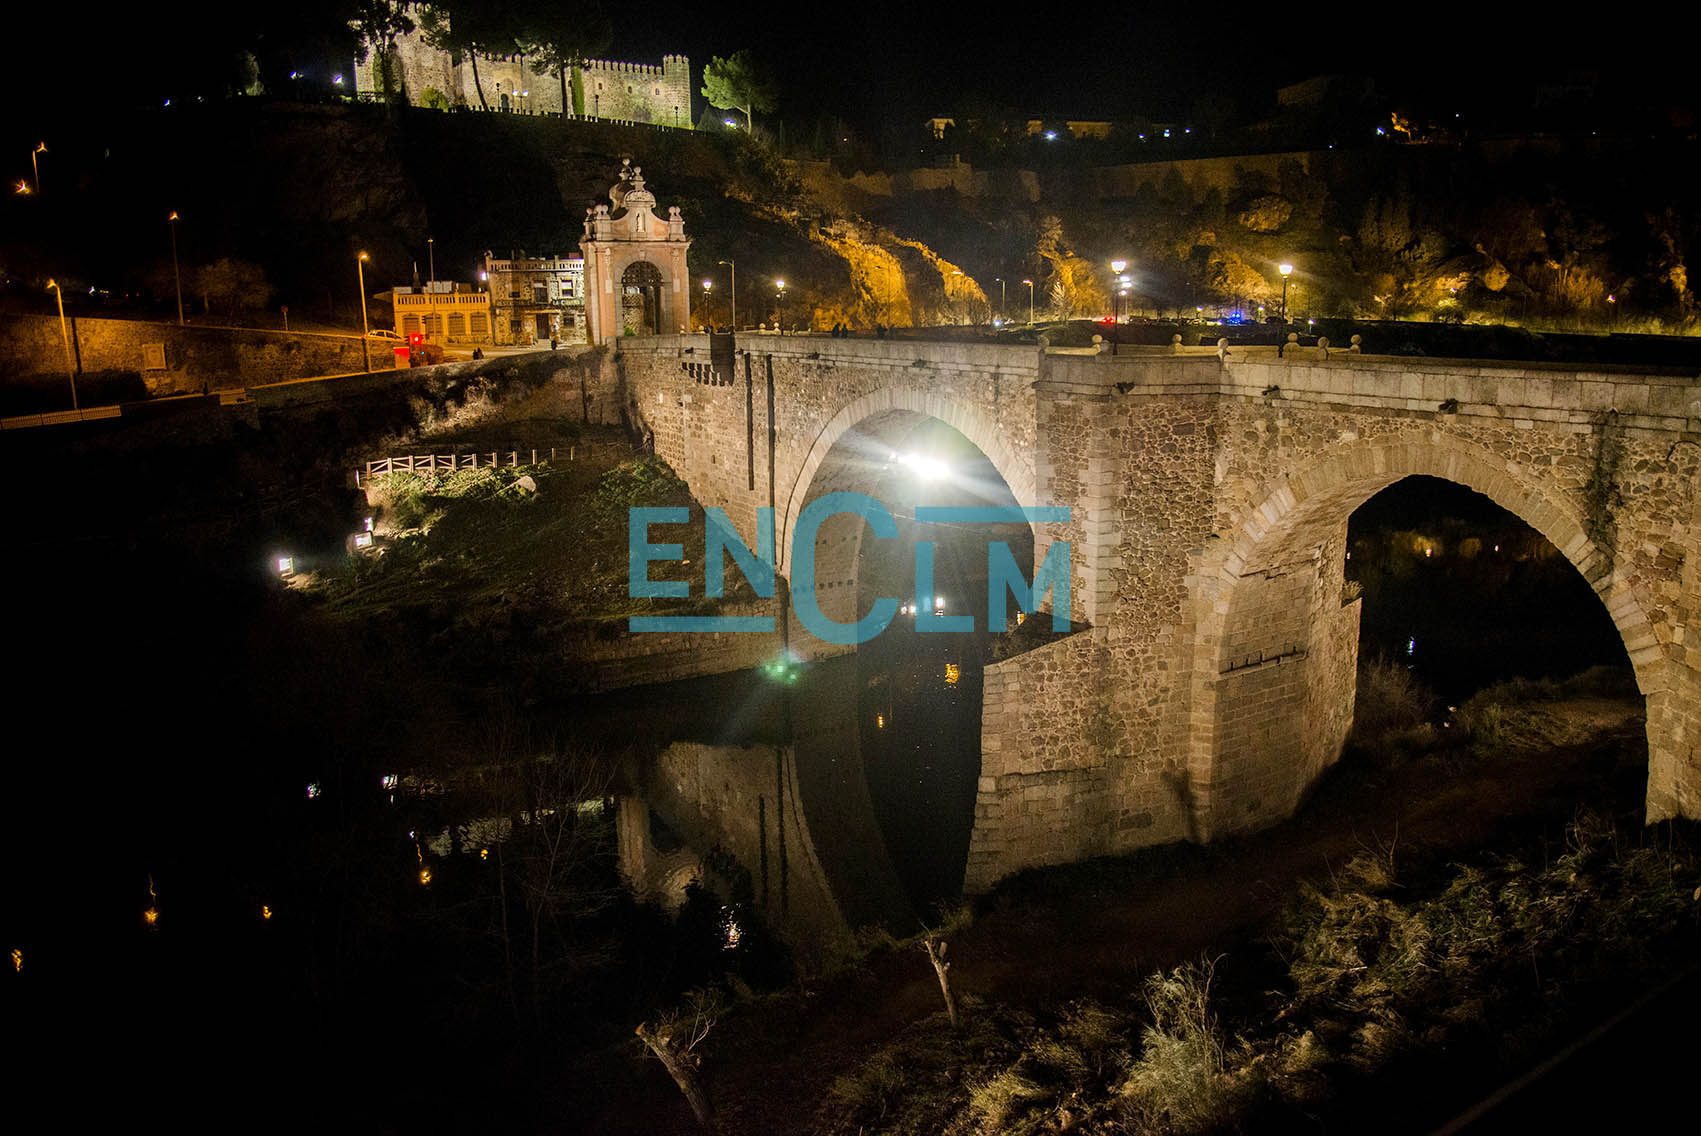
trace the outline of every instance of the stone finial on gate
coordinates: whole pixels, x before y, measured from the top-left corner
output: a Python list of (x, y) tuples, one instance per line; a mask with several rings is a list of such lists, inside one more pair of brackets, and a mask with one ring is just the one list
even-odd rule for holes
[(1329, 350), (1330, 342), (1327, 337), (1319, 337), (1317, 344), (1321, 358), (1326, 360), (1329, 356)]
[(1226, 363), (1228, 357), (1230, 353), (1229, 345), (1229, 341), (1225, 336), (1217, 341), (1217, 356), (1220, 362)]
[(1353, 353), (1360, 353), (1362, 350), (1362, 336), (1358, 334), (1351, 335), (1349, 351)]
[(1182, 336), (1179, 334), (1172, 334), (1170, 341), (1172, 353), (1180, 354), (1182, 350)]

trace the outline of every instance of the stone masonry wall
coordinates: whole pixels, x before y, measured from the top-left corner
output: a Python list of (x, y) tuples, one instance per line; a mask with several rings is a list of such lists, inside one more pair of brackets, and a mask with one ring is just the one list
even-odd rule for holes
[[(226, 389), (311, 376), (357, 372), (364, 368), (360, 337), (98, 318), (67, 320), (72, 330), (73, 359), (80, 359), (81, 370), (134, 372), (140, 375), (150, 397)], [(57, 316), (14, 316), (0, 322), (0, 382), (13, 382), (34, 374), (64, 378), (64, 340)], [(373, 342), (373, 367), (389, 370), (393, 363), (389, 347)], [(147, 344), (163, 348), (159, 359), (150, 360), (144, 350)], [(163, 368), (149, 367), (154, 361), (163, 361)]]
[[(782, 651), (780, 631), (769, 633), (689, 632), (623, 633), (613, 641), (591, 641), (567, 644), (565, 651), (569, 664), (584, 670), (588, 688), (597, 691), (725, 673), (756, 667), (774, 660)], [(775, 600), (744, 606), (729, 606), (720, 615), (774, 615), (779, 605)]]

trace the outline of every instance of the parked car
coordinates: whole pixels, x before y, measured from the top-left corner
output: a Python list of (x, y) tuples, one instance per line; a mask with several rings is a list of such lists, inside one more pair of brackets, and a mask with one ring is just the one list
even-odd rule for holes
[(400, 342), (403, 337), (394, 332), (387, 329), (370, 329), (367, 334), (371, 338)]

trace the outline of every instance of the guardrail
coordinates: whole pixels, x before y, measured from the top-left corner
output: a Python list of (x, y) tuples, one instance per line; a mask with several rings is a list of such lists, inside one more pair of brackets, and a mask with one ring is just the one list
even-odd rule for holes
[(120, 417), (122, 412), (119, 405), (109, 405), (84, 409), (7, 417), (0, 420), (0, 429), (8, 430)]
[(546, 457), (540, 458), (541, 451), (531, 448), (529, 462), (520, 460), (527, 451), (512, 450), (508, 451), (392, 456), (367, 462), (363, 471), (356, 470), (356, 486), (360, 488), (363, 480), (397, 472), (425, 472), (444, 470), (513, 467), (523, 464), (537, 464), (556, 461), (556, 448), (550, 447)]

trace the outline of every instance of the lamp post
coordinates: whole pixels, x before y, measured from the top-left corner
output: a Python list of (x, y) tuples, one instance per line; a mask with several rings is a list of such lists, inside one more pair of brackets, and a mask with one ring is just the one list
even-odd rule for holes
[(1031, 328), (1034, 324), (1034, 285), (1032, 279), (1025, 279), (1021, 282), (1028, 287), (1030, 292), (1030, 319), (1029, 324)]
[(776, 322), (778, 333), (783, 336), (783, 298), (786, 285), (784, 279), (776, 279), (777, 296), (776, 309)]
[(435, 278), (434, 265), (434, 238), (428, 236), (428, 241), (429, 289), (434, 291)]
[(1283, 288), (1281, 306), (1281, 320), (1285, 326), (1287, 319), (1287, 301), (1288, 281), (1294, 269), (1290, 263), (1283, 263), (1278, 266), (1278, 270), (1282, 278)]
[(180, 215), (175, 211), (171, 211), (168, 220), (168, 225), (172, 254), (177, 307), (180, 327), (185, 324), (181, 287), (181, 281), (175, 237), (175, 227)]
[[(1126, 260), (1118, 259), (1110, 262), (1110, 267), (1118, 285), (1124, 282), (1121, 276), (1127, 265)], [(1113, 323), (1120, 322), (1120, 304), (1119, 299), (1113, 297)]]
[(712, 280), (705, 278), (702, 282), (702, 286), (704, 294), (704, 316), (708, 331), (712, 333), (713, 328), (709, 303), (712, 289)]
[(731, 271), (730, 286), (730, 316), (732, 330), (735, 334), (737, 329), (736, 312), (736, 266), (733, 260), (728, 259), (718, 261), (719, 264), (728, 266)]
[(32, 151), (31, 157), (32, 161), (32, 178), (35, 194), (39, 196), (40, 191), (39, 182), (39, 171), (37, 155), (47, 151), (44, 141), (40, 142)]
[(75, 369), (63, 305), (62, 290), (55, 280), (50, 278), (46, 286), (55, 292), (57, 306), (60, 323), (73, 404), (73, 410), (79, 410), (78, 400), (75, 383)]
[(1000, 283), (1000, 299), (999, 314), (1001, 319), (1005, 317), (1007, 311), (1006, 300), (1006, 283), (1003, 278), (995, 278), (995, 282)]
[(357, 277), (360, 295), (362, 322), (362, 341), (364, 368), (366, 372), (371, 373), (366, 301), (364, 290), (364, 264), (368, 258), (368, 254), (363, 251), (358, 254), (357, 261)]

